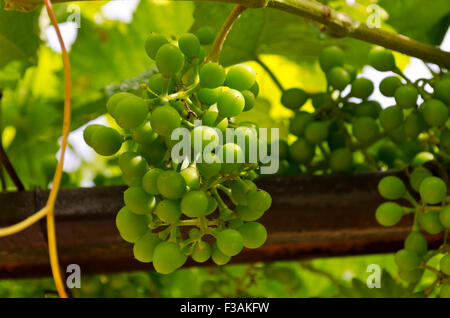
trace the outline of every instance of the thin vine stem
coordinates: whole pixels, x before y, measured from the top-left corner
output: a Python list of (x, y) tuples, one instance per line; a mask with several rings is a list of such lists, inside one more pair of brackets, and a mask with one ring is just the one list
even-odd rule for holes
[(282, 93), (284, 91), (284, 87), (275, 75), (267, 65), (261, 59), (257, 57), (253, 60), (258, 63), (265, 71), (271, 78), (273, 81)]

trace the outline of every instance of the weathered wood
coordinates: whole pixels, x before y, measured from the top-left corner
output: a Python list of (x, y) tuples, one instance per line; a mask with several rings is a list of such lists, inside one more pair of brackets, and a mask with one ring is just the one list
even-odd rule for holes
[[(267, 243), (261, 248), (254, 250), (245, 250), (231, 261), (236, 263), (251, 262), (267, 262), (279, 260), (291, 260), (318, 257), (392, 252), (402, 247), (403, 242), (410, 229), (411, 217), (405, 218), (398, 226), (391, 228), (383, 228), (376, 223), (374, 216), (375, 208), (384, 200), (377, 194), (377, 182), (387, 174), (394, 174), (406, 180), (403, 171), (384, 173), (360, 173), (349, 175), (334, 175), (267, 178), (258, 181), (258, 186), (270, 192), (273, 198), (272, 208), (264, 216), (261, 221), (267, 228), (269, 235)], [(59, 251), (62, 267), (74, 263), (80, 265), (83, 273), (91, 273), (153, 269), (151, 265), (138, 262), (133, 259), (132, 246), (121, 239), (115, 226), (115, 215), (123, 204), (122, 197), (124, 186), (64, 189), (60, 192), (56, 205), (56, 222)], [(0, 278), (33, 277), (51, 275), (46, 247), (45, 220), (23, 232), (6, 238), (0, 238)], [(23, 219), (32, 213), (45, 202), (48, 192), (0, 193), (0, 226), (5, 226)], [(442, 240), (442, 236), (429, 237), (430, 246), (438, 246)], [(186, 266), (196, 265), (188, 262)]]

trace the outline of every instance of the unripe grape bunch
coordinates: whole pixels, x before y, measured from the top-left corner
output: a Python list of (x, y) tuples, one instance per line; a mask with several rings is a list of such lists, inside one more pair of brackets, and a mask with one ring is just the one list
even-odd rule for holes
[[(118, 157), (118, 164), (128, 188), (123, 195), (125, 206), (117, 213), (116, 224), (122, 238), (133, 245), (134, 258), (142, 262), (151, 262), (158, 273), (168, 274), (180, 268), (189, 256), (199, 264), (210, 260), (219, 265), (224, 265), (245, 248), (257, 249), (265, 243), (267, 236), (266, 228), (256, 221), (270, 208), (272, 199), (266, 191), (259, 189), (253, 181), (258, 175), (259, 163), (246, 160), (229, 162), (227, 155), (233, 158), (248, 158), (248, 149), (237, 141), (219, 144), (218, 134), (229, 128), (236, 128), (236, 134), (242, 134), (246, 143), (253, 141), (258, 145), (263, 142), (253, 124), (235, 125), (233, 118), (243, 112), (252, 109), (259, 91), (255, 71), (246, 64), (233, 65), (227, 70), (220, 64), (207, 58), (203, 46), (209, 44), (214, 38), (209, 29), (198, 30), (197, 35), (189, 33), (180, 36), (177, 41), (172, 41), (160, 34), (151, 34), (146, 40), (145, 49), (149, 57), (154, 60), (158, 71), (146, 82), (141, 84), (146, 91), (140, 95), (124, 92), (115, 93), (109, 99), (105, 108), (120, 128), (120, 132), (115, 129), (99, 125), (89, 125), (84, 132), (84, 139), (99, 155), (112, 156), (123, 150)], [(178, 128), (186, 128), (192, 147), (199, 145), (200, 153), (213, 160), (200, 160), (196, 157), (176, 161), (171, 154), (177, 142), (171, 134)]]

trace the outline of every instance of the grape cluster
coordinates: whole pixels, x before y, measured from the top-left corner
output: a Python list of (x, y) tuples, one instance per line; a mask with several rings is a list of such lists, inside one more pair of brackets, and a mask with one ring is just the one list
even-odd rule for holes
[[(168, 274), (181, 267), (190, 255), (194, 261), (201, 263), (210, 259), (218, 265), (227, 264), (231, 257), (240, 253), (244, 247), (254, 249), (264, 244), (268, 235), (265, 227), (256, 221), (271, 207), (271, 197), (266, 191), (259, 189), (253, 181), (258, 175), (259, 164), (248, 162), (227, 162), (226, 155), (247, 157), (248, 149), (236, 142), (228, 142), (219, 146), (218, 131), (225, 132), (227, 127), (235, 128), (237, 134), (242, 134), (246, 143), (260, 139), (253, 123), (237, 125), (232, 118), (253, 108), (258, 91), (255, 71), (246, 64), (232, 65), (227, 72), (221, 64), (207, 60), (203, 45), (210, 44), (214, 36), (210, 29), (201, 29), (195, 34), (188, 33), (181, 36), (174, 42), (160, 34), (150, 34), (145, 43), (145, 49), (149, 57), (155, 61), (158, 71), (143, 85), (145, 92), (142, 97), (126, 92), (119, 92), (110, 97), (106, 106), (108, 112), (122, 129), (120, 133), (115, 129), (99, 125), (89, 125), (84, 132), (84, 139), (99, 155), (113, 156), (122, 148), (126, 149), (118, 157), (118, 163), (125, 182), (129, 187), (123, 194), (125, 206), (117, 213), (116, 224), (123, 239), (133, 244), (134, 257), (141, 262), (152, 262), (156, 272)], [(171, 157), (171, 150), (178, 141), (172, 139), (172, 132), (181, 126), (189, 130), (193, 145), (200, 141), (201, 152), (212, 144), (208, 157), (218, 160), (200, 162), (196, 159), (176, 161)], [(231, 209), (224, 200), (219, 191), (233, 204)], [(195, 120), (201, 120), (201, 125), (195, 124)]]

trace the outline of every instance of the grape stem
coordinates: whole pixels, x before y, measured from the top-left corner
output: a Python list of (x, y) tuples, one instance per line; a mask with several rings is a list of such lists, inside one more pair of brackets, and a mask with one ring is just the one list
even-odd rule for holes
[(279, 89), (282, 92), (284, 92), (284, 88), (280, 81), (279, 80), (269, 67), (258, 57), (255, 57), (254, 60), (256, 62), (262, 67)]
[(220, 209), (223, 210), (228, 209), (228, 207), (224, 202), (220, 196), (217, 191), (217, 188), (213, 188), (211, 191), (211, 192), (213, 196), (217, 202), (219, 206)]
[(234, 23), (240, 15), (246, 8), (243, 4), (237, 4), (229, 15), (227, 19), (219, 31), (212, 46), (211, 50), (205, 62), (218, 62), (225, 40), (231, 29)]

